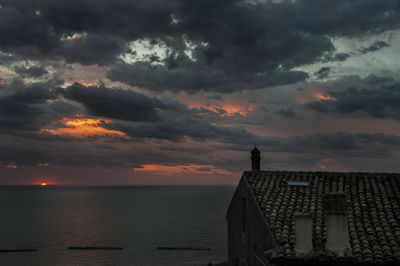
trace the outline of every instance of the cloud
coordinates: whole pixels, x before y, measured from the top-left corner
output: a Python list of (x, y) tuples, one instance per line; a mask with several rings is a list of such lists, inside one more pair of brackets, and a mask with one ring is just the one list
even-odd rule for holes
[(332, 113), (332, 114), (368, 116), (378, 118), (392, 118), (400, 121), (400, 107), (398, 103), (400, 102), (400, 95), (399, 91), (400, 87), (400, 83), (393, 83), (393, 84), (374, 89), (365, 89), (349, 88), (343, 91), (333, 92), (335, 91), (328, 92), (329, 95), (336, 100), (320, 100), (304, 104), (307, 106), (305, 107), (317, 112), (327, 114)]
[(277, 113), (287, 118), (292, 118), (296, 117), (296, 113), (294, 112), (293, 108), (281, 108)]
[(109, 129), (121, 131), (133, 138), (139, 138), (160, 139), (172, 141), (180, 141), (187, 137), (197, 140), (218, 140), (229, 143), (236, 143), (251, 142), (258, 137), (241, 127), (224, 127), (212, 125), (204, 121), (180, 114), (176, 112), (174, 113), (169, 113), (168, 116), (164, 116), (162, 120), (158, 122), (148, 123), (131, 123), (122, 121), (108, 124), (104, 126)]
[(27, 67), (23, 65), (24, 66), (18, 66), (14, 68), (14, 71), (19, 74), (22, 78), (27, 77), (31, 77), (38, 78), (48, 73), (44, 67), (40, 66), (35, 66)]
[(116, 136), (121, 137), (125, 137), (125, 134), (119, 131), (106, 129), (101, 125), (109, 123), (112, 121), (99, 119), (85, 118), (80, 117), (78, 118), (64, 118), (60, 121), (62, 125), (61, 127), (53, 128), (47, 128), (41, 129), (41, 132), (45, 132), (49, 133), (53, 135), (68, 135), (73, 136), (78, 138), (97, 137), (112, 137)]
[(389, 83), (393, 83), (395, 80), (391, 77), (380, 76), (373, 74), (371, 74), (362, 80), (362, 83), (370, 85), (380, 85)]
[(45, 82), (40, 82), (32, 83), (27, 85), (17, 78), (11, 82), (6, 84), (0, 92), (0, 130), (19, 130), (38, 129), (40, 121), (40, 117), (46, 113), (45, 109), (40, 105), (45, 103), (49, 100), (57, 99), (56, 93), (52, 90), (53, 86), (59, 85), (61, 81), (56, 80), (52, 80)]
[(376, 41), (368, 47), (360, 49), (360, 53), (365, 54), (370, 52), (374, 52), (382, 49), (388, 47), (390, 47), (390, 45), (383, 41)]
[[(0, 18), (0, 35), (8, 37), (0, 39), (0, 49), (26, 58), (47, 59), (64, 59), (69, 63), (108, 65), (113, 66), (108, 75), (112, 80), (157, 91), (163, 90), (178, 91), (185, 90), (191, 92), (199, 90), (228, 92), (290, 84), (305, 80), (309, 74), (294, 68), (317, 62), (342, 61), (349, 57), (349, 54), (337, 52), (329, 38), (365, 36), (399, 28), (400, 24), (398, 3), (391, 1), (353, 1), (349, 3), (342, 1), (299, 1), (261, 2), (232, 0), (191, 2), (177, 0), (168, 2), (157, 0), (143, 2), (139, 1), (117, 0), (112, 3), (108, 1), (96, 1), (96, 5), (89, 0), (79, 1), (55, 2), (50, 0), (38, 1), (25, 0), (19, 1), (3, 0)], [(140, 39), (163, 44), (166, 50), (166, 58), (160, 58), (156, 55), (148, 57), (149, 61), (138, 61), (125, 64), (120, 61), (120, 53), (140, 53), (140, 50), (128, 51), (129, 44)], [(384, 48), (386, 44), (381, 41), (374, 44), (364, 51)], [(152, 65), (154, 57), (160, 65), (156, 68)]]
[(111, 36), (100, 34), (90, 33), (74, 39), (66, 39), (63, 44), (55, 53), (60, 55), (65, 58), (67, 63), (79, 63), (85, 65), (89, 65), (93, 64), (102, 65), (109, 64), (115, 61), (116, 57), (123, 52), (125, 46), (125, 42), (120, 38), (115, 36)]
[(350, 54), (346, 53), (328, 53), (322, 58), (322, 62), (338, 62), (336, 61), (342, 62), (349, 58), (350, 56)]
[[(381, 159), (392, 159), (400, 144), (400, 137), (393, 135), (360, 133), (354, 134), (340, 132), (336, 133), (319, 133), (285, 137), (263, 137), (241, 138), (240, 134), (236, 134), (236, 139), (231, 138), (229, 143), (219, 144), (204, 141), (198, 142), (199, 147), (204, 147), (200, 151), (191, 147), (185, 150), (179, 150), (178, 145), (167, 146), (163, 148), (134, 140), (129, 142), (123, 140), (110, 142), (104, 139), (87, 139), (84, 145), (76, 139), (63, 139), (56, 136), (51, 142), (47, 138), (37, 139), (18, 136), (1, 135), (0, 142), (0, 163), (17, 165), (36, 166), (40, 163), (46, 162), (50, 165), (97, 167), (147, 168), (144, 170), (185, 170), (184, 166), (197, 165), (187, 171), (196, 171), (213, 172), (223, 169), (230, 171), (241, 171), (248, 162), (247, 154), (252, 145), (257, 144), (263, 152), (263, 162), (268, 165), (277, 164), (292, 169), (291, 158), (297, 158), (295, 164), (310, 167), (318, 163), (323, 158), (337, 158), (346, 159), (349, 163), (356, 160)], [(187, 147), (197, 142), (182, 140), (181, 147)], [(177, 168), (163, 168), (163, 166), (180, 166)], [(236, 151), (244, 156), (235, 157)], [(281, 158), (279, 162), (275, 162), (275, 158)], [(207, 170), (204, 166), (211, 166)], [(134, 142), (134, 146), (128, 144)]]
[(222, 95), (218, 94), (207, 94), (207, 99), (217, 100), (219, 101), (223, 101), (224, 99)]
[[(347, 151), (357, 151), (358, 156), (363, 155), (358, 151), (364, 151), (368, 149), (368, 145), (384, 144), (385, 145), (400, 145), (400, 137), (393, 135), (387, 135), (380, 133), (375, 134), (361, 133), (353, 134), (341, 132), (336, 133), (322, 133), (308, 134), (300, 136), (293, 136), (286, 138), (279, 139), (274, 146), (273, 143), (271, 147), (275, 150), (291, 152), (311, 152), (337, 154), (339, 152), (344, 154)], [(269, 141), (268, 145), (271, 145)]]
[(328, 77), (331, 70), (329, 67), (323, 67), (321, 68), (316, 72), (313, 74), (319, 79), (323, 79)]
[(164, 165), (148, 164), (146, 165), (141, 165), (141, 167), (135, 168), (134, 167), (134, 171), (139, 172), (149, 172), (154, 174), (171, 175), (176, 175), (188, 173), (192, 174), (215, 175), (232, 175), (233, 173), (223, 169), (220, 169), (212, 165), (200, 165), (196, 164), (192, 165)]
[[(261, 145), (268, 166), (295, 169), (351, 166), (351, 162), (358, 159), (359, 165), (372, 168), (374, 160), (386, 166), (386, 161), (394, 162), (399, 145), (399, 135), (334, 132), (350, 120), (342, 117), (360, 116), (400, 120), (398, 72), (395, 56), (389, 58), (397, 42), (400, 25), (400, 10), (398, 1), (355, 0), (351, 1), (323, 0), (271, 1), (223, 0), (186, 1), (182, 0), (113, 0), (75, 0), (65, 1), (43, 0), (0, 0), (0, 36), (0, 60), (0, 169), (8, 171), (20, 171), (20, 166), (33, 167), (47, 163), (46, 169), (59, 166), (97, 167), (175, 171), (185, 174), (203, 172), (214, 174), (221, 169), (232, 172), (248, 169), (248, 148), (255, 144)], [(393, 132), (391, 121), (379, 121), (384, 127), (376, 131)], [(327, 114), (332, 124), (319, 133), (321, 119), (325, 119)], [(288, 130), (295, 132), (317, 132), (308, 134), (288, 136)], [(37, 83), (30, 80), (46, 80)]]
[(74, 84), (66, 88), (63, 92), (64, 97), (71, 100), (81, 103), (91, 115), (103, 117), (119, 119), (131, 121), (140, 121), (144, 122), (149, 121), (156, 121), (160, 119), (157, 109), (166, 109), (168, 107), (157, 99), (148, 97), (130, 90), (115, 89), (107, 88), (103, 86), (90, 86), (86, 87), (78, 83), (74, 83)]
[(236, 75), (230, 75), (224, 71), (220, 71), (205, 67), (199, 67), (192, 65), (187, 67), (183, 66), (179, 68), (169, 69), (164, 66), (152, 66), (146, 63), (142, 63), (138, 62), (133, 64), (119, 64), (113, 67), (107, 74), (110, 80), (123, 82), (131, 86), (141, 87), (156, 91), (160, 91), (167, 90), (176, 92), (185, 91), (191, 93), (195, 93), (199, 91), (222, 92), (231, 92), (249, 89), (258, 89), (272, 86), (295, 83), (304, 80), (309, 75), (301, 71), (280, 71), (260, 73), (244, 73)]

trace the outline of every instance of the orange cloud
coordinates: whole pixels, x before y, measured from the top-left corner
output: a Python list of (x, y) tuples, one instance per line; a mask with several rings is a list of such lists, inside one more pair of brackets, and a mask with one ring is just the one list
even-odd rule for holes
[(216, 167), (212, 165), (200, 165), (196, 164), (188, 165), (178, 165), (172, 166), (153, 164), (147, 164), (140, 167), (132, 169), (137, 172), (150, 172), (165, 175), (183, 174), (187, 173), (196, 174), (205, 174), (209, 175), (213, 174), (222, 175), (229, 175), (233, 173), (223, 169), (216, 168)]
[(188, 105), (190, 109), (191, 108), (203, 108), (213, 112), (217, 113), (222, 116), (226, 116), (230, 117), (239, 115), (245, 117), (247, 117), (248, 113), (249, 112), (253, 110), (253, 108), (251, 107), (245, 107), (236, 105), (224, 104), (226, 105), (221, 105), (217, 104), (219, 105)]
[(242, 98), (238, 97), (232, 98), (228, 97), (222, 101), (223, 100), (208, 99), (203, 93), (199, 93), (191, 95), (185, 93), (178, 95), (178, 100), (188, 106), (188, 108), (201, 108), (206, 109), (213, 112), (225, 117), (240, 116), (247, 117), (249, 112), (254, 110), (254, 107), (249, 104)]
[(221, 106), (212, 106), (207, 108), (215, 112), (219, 112), (216, 110), (221, 109), (225, 112), (220, 115), (224, 116), (231, 116), (240, 115), (244, 117), (247, 117), (248, 113), (249, 110), (250, 112), (252, 108), (244, 108), (241, 106), (227, 105), (225, 105)]
[(328, 95), (327, 96), (321, 93), (318, 92), (314, 94), (314, 97), (318, 99), (316, 100), (336, 100), (335, 98)]
[(100, 125), (105, 124), (112, 122), (111, 120), (96, 119), (88, 118), (74, 118), (76, 119), (63, 118), (60, 122), (66, 127), (62, 127), (55, 129), (42, 129), (41, 132), (47, 132), (54, 135), (66, 134), (71, 135), (76, 137), (97, 136), (104, 136), (115, 135), (123, 137), (127, 137), (126, 134), (120, 131), (107, 129)]
[(24, 167), (23, 165), (19, 165), (15, 162), (9, 162), (11, 163), (4, 164), (3, 167), (6, 168), (15, 169), (20, 168), (24, 168)]
[(97, 85), (94, 83), (92, 83), (88, 82), (88, 83), (83, 80), (77, 80), (76, 82), (86, 87), (95, 86)]

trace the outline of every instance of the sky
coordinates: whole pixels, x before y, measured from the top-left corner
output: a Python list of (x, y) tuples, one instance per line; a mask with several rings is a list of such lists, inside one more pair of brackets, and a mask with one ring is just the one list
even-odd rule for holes
[(52, 184), (97, 185), (199, 185), (236, 184), (243, 171), (250, 169), (250, 150), (256, 145), (261, 151), (261, 168), (265, 170), (400, 172), (400, 1), (339, 0), (274, 1), (238, 0), (67, 0), (0, 0), (0, 185)]

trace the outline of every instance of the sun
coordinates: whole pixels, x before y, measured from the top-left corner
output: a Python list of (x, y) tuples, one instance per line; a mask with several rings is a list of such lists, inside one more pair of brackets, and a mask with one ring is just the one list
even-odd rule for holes
[(42, 186), (46, 186), (48, 184), (46, 182), (42, 182), (41, 185)]

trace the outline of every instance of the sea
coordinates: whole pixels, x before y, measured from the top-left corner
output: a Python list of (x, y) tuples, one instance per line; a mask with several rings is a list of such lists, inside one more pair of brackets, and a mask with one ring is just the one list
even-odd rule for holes
[[(62, 265), (159, 265), (196, 266), (221, 263), (227, 261), (227, 232), (225, 214), (234, 191), (235, 186), (126, 186), (104, 187), (46, 186), (1, 186), (0, 192), (0, 265), (27, 265), (31, 266)], [(79, 247), (91, 246), (96, 247), (121, 247), (121, 250), (79, 250), (67, 249), (74, 246)], [(157, 247), (188, 248), (200, 248), (200, 250), (162, 250)], [(1, 252), (9, 249), (38, 249), (33, 252)]]

